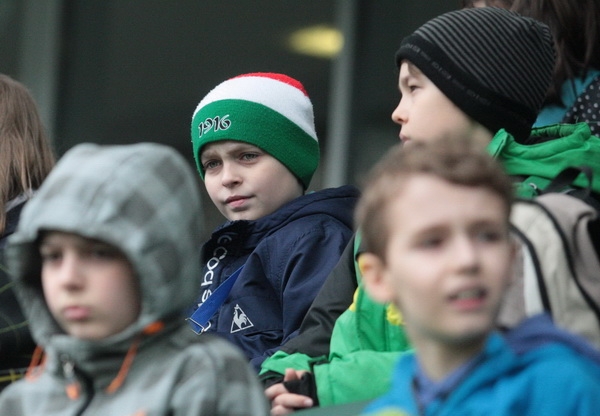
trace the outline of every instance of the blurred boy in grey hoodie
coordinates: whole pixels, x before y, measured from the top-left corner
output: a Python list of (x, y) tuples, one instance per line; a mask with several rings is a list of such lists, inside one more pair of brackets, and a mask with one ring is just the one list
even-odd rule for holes
[(2, 414), (19, 415), (98, 414), (111, 415), (267, 415), (267, 407), (256, 377), (239, 351), (225, 341), (211, 336), (197, 337), (187, 327), (182, 314), (198, 292), (200, 266), (198, 259), (202, 231), (200, 199), (193, 171), (176, 151), (162, 145), (145, 143), (120, 146), (79, 145), (67, 152), (23, 212), (17, 231), (9, 241), (8, 261), (20, 301), (27, 312), (34, 339), (46, 355), (39, 365), (31, 368), (26, 379), (13, 384), (0, 395)]

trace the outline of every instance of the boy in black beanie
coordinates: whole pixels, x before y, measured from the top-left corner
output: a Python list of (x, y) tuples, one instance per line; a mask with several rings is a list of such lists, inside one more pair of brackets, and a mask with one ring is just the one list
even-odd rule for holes
[[(553, 40), (546, 25), (500, 8), (481, 8), (449, 12), (429, 21), (404, 40), (395, 57), (400, 70), (399, 86), (402, 97), (392, 116), (393, 121), (401, 125), (400, 140), (406, 145), (416, 142), (440, 140), (450, 141), (462, 137), (468, 137), (486, 146), (491, 154), (501, 160), (509, 175), (528, 178), (523, 183), (533, 183), (541, 189), (564, 168), (581, 163), (584, 157), (593, 163), (600, 160), (600, 140), (592, 135), (585, 124), (550, 126), (531, 132), (531, 127), (542, 104), (551, 79), (554, 62)], [(267, 395), (272, 401), (272, 414), (283, 414), (293, 408), (339, 404), (376, 397), (388, 389), (391, 370), (399, 354), (409, 347), (404, 333), (402, 320), (392, 306), (376, 305), (364, 292), (360, 282), (354, 296), (345, 300), (351, 307), (338, 318), (327, 314), (332, 305), (342, 304), (340, 294), (351, 292), (362, 279), (354, 264), (355, 259), (360, 267), (360, 249), (349, 249), (342, 258), (324, 285), (307, 316), (300, 335), (262, 365), (261, 375), (267, 385), (283, 376), (285, 383), (277, 383), (267, 388)], [(324, 319), (336, 320), (329, 344), (316, 354), (315, 341), (328, 338), (313, 328), (332, 325)], [(520, 196), (529, 196), (534, 187), (523, 185), (516, 190)], [(310, 398), (292, 392), (309, 392)], [(326, 359), (315, 359), (325, 353)], [(600, 164), (594, 169), (600, 172)], [(547, 140), (558, 137), (562, 140)]]
[[(414, 134), (432, 140), (441, 135), (461, 135), (466, 132), (460, 130), (464, 123), (448, 122), (447, 131), (437, 128), (436, 123), (441, 121), (436, 108), (448, 100), (460, 111), (467, 124), (478, 123), (487, 130), (489, 143), (492, 135), (503, 128), (521, 142), (528, 138), (533, 123), (541, 107), (552, 76), (554, 53), (551, 34), (547, 26), (499, 8), (486, 8), (482, 10), (472, 9), (447, 13), (429, 21), (403, 40), (396, 54), (396, 62), (400, 70), (399, 85), (402, 98), (392, 117), (394, 121), (402, 125), (401, 140), (410, 140), (409, 123), (402, 111), (413, 107), (412, 97), (429, 84), (433, 84), (443, 97), (436, 96), (431, 104), (426, 108), (431, 119), (416, 128)], [(425, 107), (416, 103), (415, 108)]]

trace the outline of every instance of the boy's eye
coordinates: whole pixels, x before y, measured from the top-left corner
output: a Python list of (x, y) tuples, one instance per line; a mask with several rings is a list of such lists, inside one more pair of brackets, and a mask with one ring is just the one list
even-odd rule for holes
[(500, 241), (504, 238), (503, 237), (504, 234), (499, 231), (493, 230), (482, 230), (477, 233), (476, 237), (479, 241), (484, 242), (495, 242)]
[(100, 259), (115, 259), (121, 257), (121, 253), (116, 249), (108, 246), (104, 246), (97, 246), (89, 248), (89, 255), (95, 258)]
[(208, 170), (217, 168), (220, 164), (220, 162), (216, 160), (208, 160), (202, 164), (204, 170), (206, 171)]
[(40, 247), (40, 254), (42, 262), (43, 263), (48, 263), (57, 261), (61, 259), (62, 258), (62, 254), (63, 253), (58, 250), (51, 249), (42, 247), (41, 249)]
[(433, 249), (439, 247), (443, 244), (443, 238), (441, 237), (435, 237), (431, 236), (433, 237), (427, 237), (422, 239), (418, 241), (418, 247), (424, 249)]
[(245, 161), (250, 161), (255, 159), (259, 157), (259, 154), (255, 153), (243, 153), (239, 158)]

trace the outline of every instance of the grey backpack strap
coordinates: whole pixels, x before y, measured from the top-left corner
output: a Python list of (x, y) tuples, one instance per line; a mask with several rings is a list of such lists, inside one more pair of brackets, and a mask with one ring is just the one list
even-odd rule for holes
[(598, 214), (595, 208), (575, 197), (559, 193), (549, 193), (530, 200), (519, 201), (514, 204), (511, 219), (513, 230), (521, 245), (522, 270), (517, 276), (517, 284), (521, 285), (523, 292), (523, 312), (527, 316), (542, 312), (549, 312), (557, 325), (585, 337), (600, 348), (600, 261), (589, 231), (589, 224), (597, 219)]

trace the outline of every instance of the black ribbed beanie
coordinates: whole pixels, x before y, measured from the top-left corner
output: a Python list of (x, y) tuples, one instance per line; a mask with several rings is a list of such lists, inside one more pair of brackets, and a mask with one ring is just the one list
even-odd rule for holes
[(418, 68), (457, 106), (469, 116), (495, 133), (501, 128), (505, 129), (519, 141), (526, 139), (541, 107), (551, 82), (555, 58), (552, 35), (548, 27), (542, 23), (507, 10), (493, 7), (458, 10), (446, 13), (429, 21), (403, 40), (396, 54), (396, 60), (398, 67), (405, 58)]

